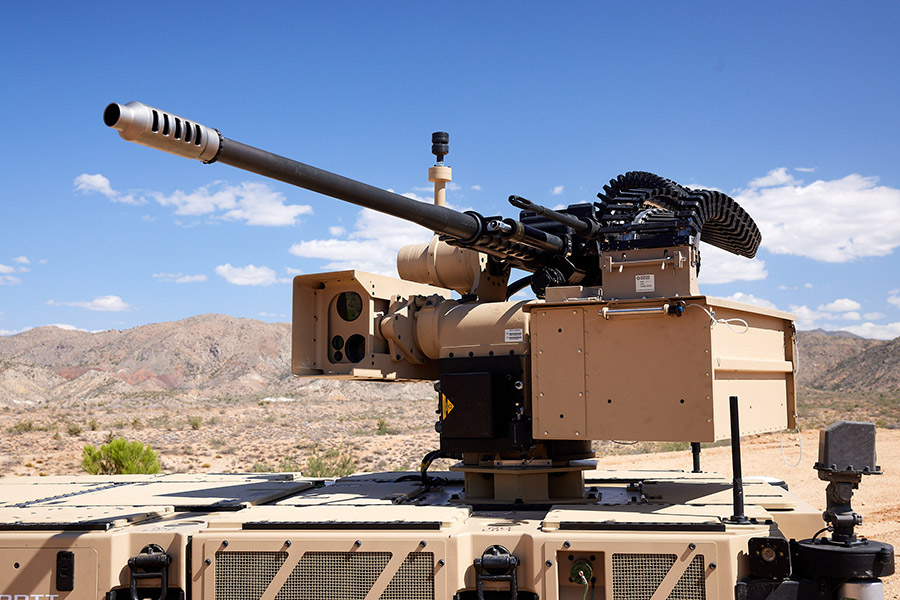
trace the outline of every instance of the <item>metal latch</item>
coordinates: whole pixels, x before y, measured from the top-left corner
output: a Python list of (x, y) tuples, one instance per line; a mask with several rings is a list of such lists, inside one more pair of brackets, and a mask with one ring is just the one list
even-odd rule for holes
[(518, 592), (517, 585), (517, 568), (520, 563), (519, 559), (513, 555), (503, 545), (492, 545), (483, 552), (482, 556), (474, 560), (477, 598), (481, 600), (485, 599), (483, 581), (504, 581), (509, 582), (510, 600), (516, 600)]
[(141, 600), (138, 596), (137, 580), (160, 579), (160, 591), (159, 600), (165, 600), (168, 588), (167, 573), (168, 567), (172, 560), (171, 556), (164, 551), (162, 547), (156, 544), (151, 544), (144, 547), (139, 554), (128, 559), (128, 564), (131, 573), (130, 590), (132, 600)]

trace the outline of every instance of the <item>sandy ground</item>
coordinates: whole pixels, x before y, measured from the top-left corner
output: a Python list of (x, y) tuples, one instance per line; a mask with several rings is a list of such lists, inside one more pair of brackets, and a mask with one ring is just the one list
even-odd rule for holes
[[(415, 469), (424, 453), (438, 446), (438, 438), (433, 428), (435, 417), (429, 400), (383, 400), (375, 403), (356, 398), (332, 396), (315, 401), (293, 402), (286, 399), (229, 401), (160, 398), (110, 402), (94, 402), (61, 408), (56, 405), (0, 409), (0, 475), (81, 474), (81, 452), (84, 444), (101, 444), (113, 434), (148, 443), (159, 453), (164, 471), (233, 472), (256, 470), (305, 470), (311, 456), (345, 458), (359, 471)], [(797, 434), (784, 434), (783, 447), (778, 434), (745, 437), (742, 442), (744, 475), (771, 475), (789, 482), (791, 491), (821, 510), (825, 505), (825, 484), (811, 467), (817, 458), (818, 431), (804, 431), (801, 445)], [(878, 429), (877, 452), (884, 474), (865, 478), (853, 501), (854, 509), (864, 516), (858, 533), (896, 546), (900, 545), (900, 430)], [(599, 456), (599, 468), (658, 469), (691, 469), (691, 457), (688, 451)], [(731, 475), (730, 447), (704, 448), (700, 460), (704, 470)], [(886, 578), (886, 598), (900, 599), (900, 575)], [(602, 452), (628, 452), (628, 446), (604, 445)], [(439, 461), (434, 469), (446, 468), (450, 461)]]

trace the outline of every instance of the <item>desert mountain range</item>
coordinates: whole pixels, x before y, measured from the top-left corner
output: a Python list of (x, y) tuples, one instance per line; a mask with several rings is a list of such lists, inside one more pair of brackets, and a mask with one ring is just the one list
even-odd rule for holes
[[(373, 395), (392, 394), (428, 395), (429, 384), (387, 384), (292, 378), (290, 374), (290, 323), (272, 323), (208, 313), (178, 321), (152, 324), (121, 331), (86, 332), (49, 326), (37, 328), (12, 336), (0, 337), (0, 406), (96, 398), (118, 398), (146, 395), (174, 396), (185, 395), (207, 398), (301, 396), (326, 387), (361, 386), (360, 392)], [(801, 392), (811, 390), (856, 394), (867, 397), (883, 394), (900, 395), (900, 338), (889, 341), (866, 339), (847, 334), (836, 335), (819, 330), (799, 333), (800, 368), (798, 382)]]

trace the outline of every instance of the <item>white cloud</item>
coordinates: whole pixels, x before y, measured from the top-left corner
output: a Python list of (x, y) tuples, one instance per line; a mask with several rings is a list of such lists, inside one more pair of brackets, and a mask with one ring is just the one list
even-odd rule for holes
[(816, 168), (817, 167), (796, 167), (793, 169), (799, 172), (810, 173), (815, 172)]
[(815, 286), (811, 283), (805, 283), (804, 286), (805, 288), (810, 289), (814, 287)]
[(285, 267), (285, 272), (289, 274), (290, 275), (298, 275), (303, 273), (303, 271), (304, 270), (290, 267)]
[(258, 316), (266, 318), (285, 318), (288, 316), (284, 313), (275, 313), (267, 312), (263, 311), (263, 312), (258, 313)]
[(84, 194), (93, 193), (98, 193), (105, 196), (111, 201), (116, 202), (134, 205), (140, 205), (146, 203), (145, 198), (135, 198), (132, 194), (123, 195), (112, 188), (109, 179), (100, 174), (92, 174), (83, 173), (75, 178), (74, 183), (76, 190)]
[[(176, 215), (197, 216), (208, 215), (218, 219), (242, 221), (249, 225), (270, 226), (296, 225), (298, 216), (313, 213), (310, 205), (288, 204), (284, 195), (270, 188), (267, 184), (258, 182), (246, 182), (236, 185), (228, 185), (223, 182), (215, 182), (188, 192), (178, 190), (169, 195), (158, 192), (146, 192), (163, 207), (174, 207)], [(108, 179), (100, 174), (82, 174), (75, 178), (75, 189), (82, 193), (98, 193), (113, 201), (137, 205), (146, 203), (146, 199), (122, 194), (113, 189)], [(153, 216), (143, 216), (143, 220), (153, 220)]]
[(715, 186), (702, 184), (700, 183), (694, 182), (689, 185), (684, 186), (689, 189), (696, 190), (706, 190), (722, 192), (722, 189)]
[(361, 209), (353, 229), (346, 240), (332, 239), (302, 241), (293, 244), (288, 251), (297, 257), (320, 259), (328, 261), (322, 268), (332, 270), (357, 269), (397, 277), (396, 260), (397, 253), (402, 246), (415, 243), (428, 243), (433, 233), (416, 224), (368, 209)]
[(473, 185), (469, 188), (472, 190), (477, 191), (481, 191), (482, 189), (483, 188), (479, 185)]
[(819, 321), (825, 319), (833, 319), (835, 315), (828, 313), (814, 310), (805, 305), (790, 305), (789, 312), (794, 313), (797, 317), (797, 329), (804, 330), (816, 329), (820, 327)]
[(343, 237), (346, 233), (346, 228), (339, 226), (333, 226), (328, 229), (330, 235), (334, 237)]
[(21, 264), (30, 264), (30, 260), (25, 256), (19, 256), (12, 259), (15, 262)]
[(892, 305), (896, 307), (896, 308), (900, 308), (900, 290), (894, 290), (888, 293), (891, 293), (887, 299), (887, 303)]
[(123, 311), (132, 310), (131, 306), (122, 300), (119, 296), (111, 295), (95, 297), (92, 301), (62, 301), (48, 300), (46, 304), (54, 306), (66, 306), (82, 308), (94, 311)]
[(70, 331), (77, 331), (86, 332), (87, 330), (68, 324), (55, 323), (53, 324), (48, 324), (47, 327), (54, 327), (65, 330)]
[(886, 315), (882, 313), (878, 312), (871, 312), (863, 314), (863, 318), (868, 321), (879, 320), (885, 317)]
[(856, 311), (861, 308), (861, 304), (848, 298), (840, 298), (842, 299), (837, 299), (830, 303), (818, 306), (819, 311), (835, 312)]
[(701, 248), (701, 264), (699, 279), (699, 284), (720, 284), (738, 281), (752, 281), (764, 279), (768, 276), (765, 266), (765, 261), (758, 259), (750, 259), (733, 254), (705, 243)]
[(862, 337), (886, 340), (890, 340), (900, 336), (900, 322), (896, 322), (883, 325), (867, 322), (859, 325), (845, 326), (840, 328), (840, 330), (851, 332)]
[(564, 190), (564, 186), (562, 185), (558, 185), (553, 187), (551, 191), (551, 195), (559, 195), (563, 194)]
[(281, 279), (277, 277), (275, 271), (268, 267), (262, 266), (258, 267), (251, 264), (245, 267), (236, 267), (227, 262), (226, 264), (215, 267), (215, 272), (222, 277), (229, 283), (237, 285), (248, 286), (267, 286), (276, 283), (282, 283), (288, 281), (287, 279)]
[(178, 190), (168, 196), (157, 193), (151, 194), (160, 205), (175, 207), (175, 214), (193, 216), (211, 215), (225, 220), (245, 221), (249, 225), (274, 226), (296, 225), (298, 215), (313, 213), (311, 206), (286, 204), (284, 195), (271, 189), (267, 184), (255, 182), (244, 182), (238, 185), (223, 185), (220, 181), (207, 186), (203, 186), (189, 193)]
[(16, 285), (21, 283), (21, 279), (10, 274), (19, 271), (16, 267), (0, 264), (0, 285)]
[(738, 292), (726, 297), (728, 299), (753, 305), (771, 309), (777, 309), (777, 306), (773, 303), (763, 298), (759, 298), (751, 294), (747, 294), (742, 292)]
[(180, 273), (155, 273), (151, 276), (161, 281), (179, 283), (184, 283), (203, 282), (207, 280), (207, 275), (203, 274), (193, 275), (187, 275)]
[(765, 176), (752, 180), (749, 184), (749, 188), (760, 188), (780, 186), (791, 185), (799, 182), (790, 174), (786, 168), (781, 167), (772, 170)]
[(5, 336), (12, 336), (33, 329), (33, 327), (25, 327), (18, 330), (12, 330), (0, 329), (0, 337)]
[[(828, 305), (821, 305), (816, 310), (804, 305), (790, 305), (790, 311), (798, 316), (797, 325), (798, 329), (805, 330), (820, 328), (834, 329), (833, 321), (862, 321), (863, 317), (856, 311), (838, 312), (834, 310), (833, 306), (841, 301), (837, 301)], [(860, 325), (838, 327), (841, 329), (856, 332), (851, 328), (872, 327), (882, 327), (869, 323), (864, 323)], [(868, 321), (884, 317), (878, 313), (868, 313), (864, 317)], [(878, 336), (865, 336), (869, 338)]]
[[(418, 201), (430, 204), (433, 204), (433, 197), (424, 197), (412, 192), (401, 193), (402, 196)], [(396, 193), (393, 189), (388, 188), (388, 192), (389, 191)]]
[(736, 201), (751, 214), (762, 232), (763, 246), (773, 253), (803, 256), (824, 262), (843, 263), (866, 257), (887, 255), (900, 245), (900, 189), (878, 185), (877, 178), (851, 174), (840, 179), (827, 181), (819, 180), (807, 185), (791, 176), (784, 167), (771, 171), (765, 176), (752, 181), (747, 189), (738, 191), (735, 195)]
[(74, 183), (76, 190), (84, 193), (97, 192), (109, 198), (113, 198), (118, 195), (112, 188), (109, 179), (100, 174), (92, 174), (83, 173), (75, 178)]

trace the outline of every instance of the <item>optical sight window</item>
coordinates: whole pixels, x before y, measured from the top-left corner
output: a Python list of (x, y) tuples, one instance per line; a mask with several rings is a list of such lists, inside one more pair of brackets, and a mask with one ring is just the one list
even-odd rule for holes
[(336, 306), (338, 314), (344, 321), (351, 322), (358, 318), (362, 312), (362, 300), (359, 294), (355, 292), (342, 292), (337, 298)]
[(343, 360), (343, 356), (342, 352), (338, 351), (334, 353), (334, 362), (340, 362)]
[(345, 351), (348, 360), (353, 363), (359, 363), (365, 356), (365, 350), (366, 340), (362, 335), (354, 334), (347, 341)]
[(337, 350), (341, 350), (344, 345), (344, 340), (341, 336), (337, 335), (332, 338), (331, 343), (333, 349)]

